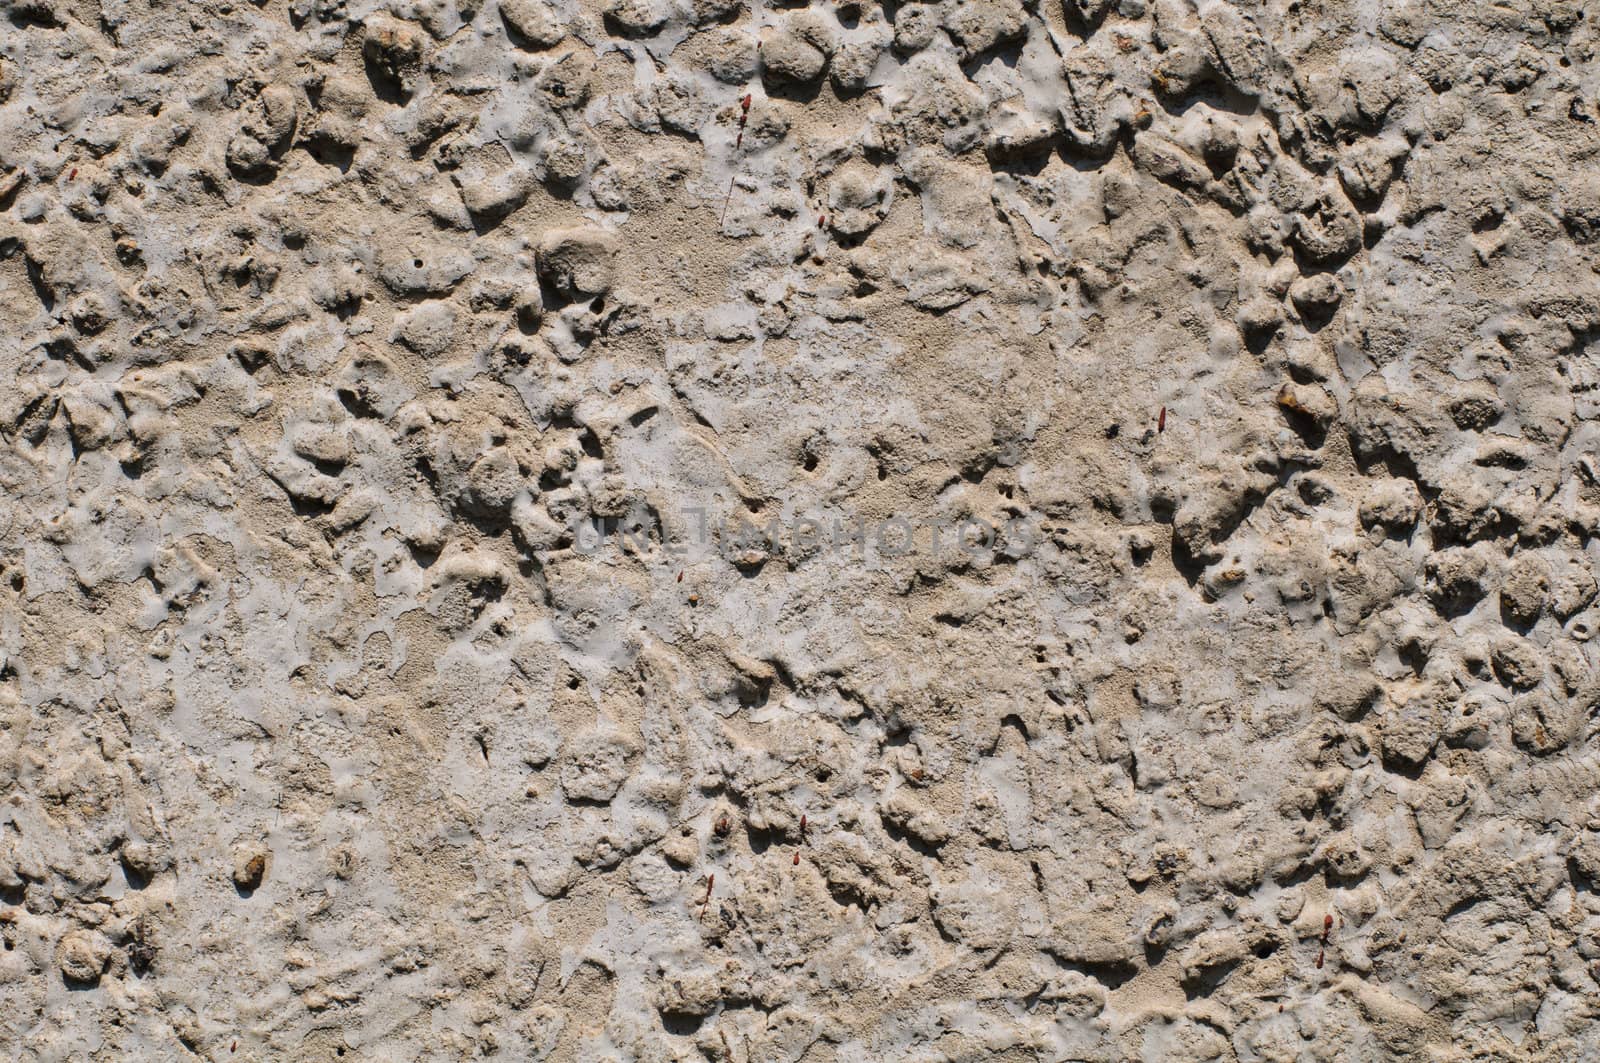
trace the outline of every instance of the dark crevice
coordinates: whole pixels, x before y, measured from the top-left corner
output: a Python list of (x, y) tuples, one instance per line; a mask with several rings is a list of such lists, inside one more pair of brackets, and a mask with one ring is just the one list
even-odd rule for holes
[(1130, 961), (1108, 961), (1096, 962), (1067, 960), (1054, 953), (1049, 953), (1059, 968), (1081, 974), (1099, 982), (1113, 992), (1137, 976), (1139, 969), (1136, 964)]
[(934, 859), (939, 859), (939, 846), (902, 829), (887, 818), (880, 815), (880, 820), (886, 832), (891, 839), (907, 846), (920, 855)]
[(684, 1037), (692, 1036), (698, 1033), (704, 1022), (705, 1016), (667, 1010), (660, 1011), (663, 1028), (669, 1035)]
[(1216, 991), (1240, 964), (1241, 960), (1231, 960), (1201, 968), (1179, 981), (1187, 998), (1191, 1001), (1199, 997), (1208, 996)]

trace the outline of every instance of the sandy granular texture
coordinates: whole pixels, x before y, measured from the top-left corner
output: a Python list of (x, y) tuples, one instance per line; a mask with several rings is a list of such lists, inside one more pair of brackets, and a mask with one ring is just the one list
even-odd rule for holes
[(1594, 536), (1600, 512), (1600, 90), (1594, 10), (1577, 1), (960, 0), (751, 5), (744, 0), (6, 0), (0, 40), (0, 1057), (22, 1060), (1447, 1060), (1600, 1059), (1600, 694)]

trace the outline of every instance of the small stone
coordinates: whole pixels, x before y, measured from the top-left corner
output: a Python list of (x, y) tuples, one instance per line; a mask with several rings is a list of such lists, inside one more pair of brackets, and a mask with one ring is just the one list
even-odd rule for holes
[(836, 91), (843, 95), (853, 95), (864, 91), (883, 50), (877, 42), (851, 41), (840, 47), (833, 57), (829, 69), (830, 79)]
[(64, 979), (70, 983), (93, 985), (100, 980), (110, 956), (111, 946), (107, 938), (97, 930), (72, 930), (64, 935), (58, 946), (56, 957), (58, 967)]
[(1313, 206), (1296, 217), (1290, 238), (1311, 263), (1331, 265), (1340, 262), (1360, 249), (1363, 229), (1360, 216), (1336, 190), (1328, 189)]
[(1382, 733), (1381, 748), (1385, 761), (1407, 770), (1415, 769), (1424, 763), (1431, 754), (1440, 735), (1440, 713), (1430, 697), (1423, 696), (1412, 699), (1396, 712), (1389, 715), (1382, 721)]
[(341, 467), (349, 462), (352, 452), (349, 438), (346, 433), (325, 427), (306, 426), (293, 434), (292, 448), (297, 455), (318, 464)]
[(363, 51), (369, 71), (385, 90), (403, 98), (410, 97), (416, 91), (422, 68), (423, 50), (422, 35), (415, 26), (386, 15), (380, 14), (368, 20), (364, 28)]
[(1421, 511), (1422, 500), (1416, 485), (1409, 480), (1391, 479), (1374, 482), (1370, 487), (1358, 510), (1358, 518), (1363, 528), (1378, 528), (1392, 535), (1409, 533), (1416, 523)]
[(250, 178), (263, 176), (272, 173), (276, 165), (267, 146), (251, 134), (241, 131), (231, 138), (226, 150), (226, 162), (230, 170), (239, 176)]
[(1535, 692), (1519, 698), (1512, 707), (1511, 726), (1513, 740), (1517, 746), (1537, 756), (1546, 756), (1565, 748), (1578, 736), (1579, 715), (1566, 699), (1558, 699), (1542, 692)]
[(595, 65), (592, 56), (577, 50), (571, 50), (549, 64), (536, 76), (534, 84), (546, 103), (555, 111), (572, 111), (582, 108), (587, 102), (593, 89)]
[(1537, 647), (1524, 638), (1508, 637), (1497, 642), (1492, 649), (1491, 659), (1495, 675), (1506, 685), (1517, 690), (1530, 690), (1542, 681), (1544, 673), (1544, 660)]
[(1461, 699), (1449, 712), (1441, 735), (1446, 744), (1454, 748), (1481, 750), (1487, 747), (1497, 722), (1503, 718), (1497, 702), (1480, 695), (1472, 695)]
[(1334, 275), (1326, 272), (1300, 277), (1290, 286), (1289, 297), (1303, 317), (1314, 322), (1324, 321), (1336, 311), (1342, 298), (1342, 291)]
[(1019, 40), (1025, 35), (1028, 23), (1028, 15), (1020, 0), (967, 0), (944, 6), (944, 24), (950, 35), (962, 49), (964, 59), (970, 60), (1002, 45)]
[(256, 851), (242, 852), (236, 859), (232, 874), (232, 881), (239, 890), (249, 892), (258, 888), (263, 883), (268, 861), (266, 854)]
[(575, 188), (582, 180), (588, 168), (589, 156), (582, 141), (568, 137), (554, 137), (545, 147), (543, 155), (544, 181), (558, 189), (569, 190)]
[(517, 210), (527, 201), (534, 183), (530, 175), (518, 168), (461, 185), (462, 203), (475, 222), (493, 224), (502, 220)]
[(1420, 784), (1407, 798), (1412, 806), (1419, 834), (1425, 848), (1434, 849), (1443, 846), (1456, 831), (1461, 821), (1470, 810), (1472, 791), (1466, 779), (1435, 768), (1429, 771)]
[(997, 109), (991, 116), (985, 139), (985, 152), (991, 158), (1003, 161), (1035, 157), (1050, 150), (1058, 131), (1054, 122), (1032, 111), (1007, 104)]
[(525, 480), (514, 458), (506, 447), (494, 447), (472, 464), (467, 473), (467, 490), (462, 503), (466, 511), (480, 516), (493, 517), (501, 516), (508, 512), (519, 492), (526, 488)]
[(500, 14), (510, 32), (511, 40), (520, 47), (535, 49), (549, 49), (560, 43), (566, 37), (566, 31), (556, 10), (543, 0), (501, 0), (499, 7)]
[(1450, 548), (1438, 552), (1429, 557), (1424, 566), (1429, 585), (1429, 596), (1442, 611), (1454, 614), (1468, 610), (1485, 595), (1488, 572), (1487, 560), (1481, 551), (1465, 548)]
[[(1240, 307), (1236, 320), (1239, 328), (1245, 339), (1253, 343), (1264, 344), (1281, 329), (1284, 317), (1280, 302), (1265, 298), (1256, 298), (1246, 302)], [(1113, 208), (1109, 203), (1106, 211), (1111, 212)], [(1119, 204), (1115, 209), (1120, 215), (1121, 209)]]
[(538, 331), (544, 317), (544, 309), (543, 297), (537, 285), (529, 285), (516, 298), (514, 309), (518, 326), (521, 331), (530, 335)]
[(547, 231), (540, 242), (537, 259), (540, 276), (556, 291), (569, 297), (602, 295), (610, 291), (613, 281), (613, 262), (617, 249), (617, 240), (612, 234), (597, 228), (575, 228)]
[(595, 728), (579, 736), (571, 743), (560, 771), (561, 784), (569, 801), (609, 802), (628, 778), (628, 763), (633, 751), (631, 745), (619, 735)]
[(692, 866), (699, 856), (699, 845), (692, 832), (685, 830), (670, 836), (662, 842), (661, 849), (662, 855), (674, 866), (684, 868)]
[(1492, 388), (1482, 381), (1474, 381), (1463, 386), (1464, 394), (1458, 394), (1450, 400), (1447, 409), (1457, 427), (1481, 433), (1500, 418), (1504, 411), (1504, 404)]
[(657, 0), (609, 0), (604, 11), (606, 21), (625, 36), (639, 37), (652, 35), (667, 22), (667, 12), (664, 5)]
[(432, 300), (414, 310), (397, 316), (394, 327), (393, 337), (401, 344), (420, 355), (436, 356), (447, 350), (455, 339), (458, 314), (450, 304)]
[(1343, 720), (1353, 722), (1363, 718), (1384, 700), (1383, 687), (1369, 677), (1354, 676), (1339, 670), (1325, 682), (1318, 683), (1314, 704), (1320, 709), (1331, 712)]
[(1595, 600), (1600, 587), (1588, 562), (1580, 559), (1571, 559), (1561, 566), (1553, 576), (1549, 599), (1549, 606), (1554, 615), (1564, 623)]
[(847, 237), (863, 236), (872, 231), (887, 215), (892, 199), (893, 183), (888, 174), (864, 164), (852, 164), (835, 173), (828, 182), (827, 190), (828, 226), (834, 232)]
[(1548, 566), (1537, 556), (1525, 554), (1517, 557), (1512, 564), (1500, 589), (1500, 606), (1503, 617), (1509, 622), (1521, 627), (1533, 626), (1542, 613), (1549, 595), (1550, 583)]
[(1365, 876), (1372, 867), (1372, 858), (1357, 842), (1349, 831), (1340, 831), (1329, 840), (1323, 851), (1323, 863), (1333, 875), (1347, 882), (1355, 881)]
[(275, 153), (287, 146), (295, 131), (298, 114), (298, 100), (295, 91), (282, 84), (271, 84), (262, 90), (258, 100), (261, 113), (259, 138)]
[(761, 55), (764, 71), (768, 80), (780, 85), (807, 85), (820, 78), (828, 60), (820, 49), (802, 39), (793, 31), (783, 30), (764, 41)]
[(903, 55), (908, 55), (930, 47), (939, 31), (939, 20), (937, 8), (926, 4), (913, 3), (900, 6), (894, 16), (893, 49)]
[(1320, 430), (1325, 429), (1338, 417), (1337, 403), (1326, 389), (1319, 386), (1288, 383), (1283, 386), (1277, 396), (1277, 405), (1288, 414)]
[(171, 856), (165, 847), (145, 840), (131, 839), (123, 843), (119, 854), (123, 865), (131, 875), (143, 880), (148, 881), (171, 864)]

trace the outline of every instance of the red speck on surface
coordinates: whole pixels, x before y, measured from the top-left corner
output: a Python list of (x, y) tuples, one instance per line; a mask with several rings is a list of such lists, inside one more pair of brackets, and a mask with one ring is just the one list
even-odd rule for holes
[(793, 860), (792, 862), (793, 866), (798, 866), (800, 860), (800, 856), (797, 850), (793, 856)]
[(68, 180), (70, 181), (75, 179), (78, 173), (78, 168), (74, 167), (70, 172), (68, 176)]
[[(741, 113), (735, 147), (736, 152), (742, 148), (743, 135), (748, 119), (748, 115), (752, 101), (752, 94), (747, 93), (740, 100)], [(719, 222), (719, 226), (724, 222), (734, 186), (734, 178), (731, 176), (727, 195)]]
[(1160, 409), (1158, 420), (1158, 432), (1164, 432), (1167, 418), (1167, 408), (1163, 405)]

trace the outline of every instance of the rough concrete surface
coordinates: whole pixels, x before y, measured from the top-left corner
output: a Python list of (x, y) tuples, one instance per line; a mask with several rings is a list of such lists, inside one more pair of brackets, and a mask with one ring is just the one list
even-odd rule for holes
[(1600, 513), (1600, 14), (1580, 0), (817, 0), (2, 0), (0, 50), (0, 1058), (21, 1060), (1432, 1061), (1600, 1059), (1600, 703), (1594, 538)]

